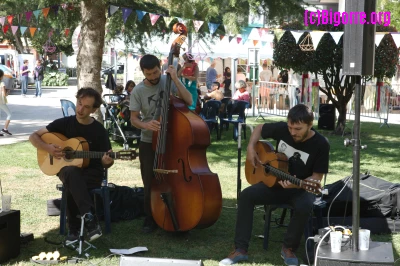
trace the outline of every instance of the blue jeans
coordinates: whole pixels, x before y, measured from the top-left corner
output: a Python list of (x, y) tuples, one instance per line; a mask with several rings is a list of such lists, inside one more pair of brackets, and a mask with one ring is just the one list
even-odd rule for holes
[(21, 76), (21, 95), (25, 95), (27, 94), (28, 84), (28, 76)]
[(41, 80), (39, 81), (40, 80), (35, 80), (36, 96), (40, 96), (41, 98), (42, 90), (41, 85), (42, 81)]

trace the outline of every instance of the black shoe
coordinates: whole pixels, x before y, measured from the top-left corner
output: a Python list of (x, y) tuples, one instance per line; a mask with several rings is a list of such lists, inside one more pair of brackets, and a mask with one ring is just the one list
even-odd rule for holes
[(158, 227), (153, 218), (154, 217), (148, 216), (147, 216), (144, 221), (143, 228), (142, 227), (142, 232), (146, 234), (150, 233), (157, 229)]
[(69, 245), (77, 241), (78, 241), (79, 237), (79, 233), (78, 230), (72, 230), (70, 229), (67, 236), (66, 236), (65, 240), (65, 244), (68, 245)]
[(4, 133), (8, 135), (13, 135), (6, 129), (2, 129), (1, 132)]
[(0, 137), (4, 136), (4, 135), (0, 133)]
[(85, 219), (85, 225), (87, 236), (88, 241), (92, 241), (102, 236), (102, 233), (101, 228), (98, 222), (96, 217), (92, 214), (91, 213), (87, 213), (85, 216), (84, 221)]

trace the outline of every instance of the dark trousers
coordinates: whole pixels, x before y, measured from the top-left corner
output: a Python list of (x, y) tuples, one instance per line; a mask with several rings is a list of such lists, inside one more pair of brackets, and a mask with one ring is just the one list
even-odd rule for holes
[(253, 214), (255, 205), (288, 204), (294, 208), (294, 212), (287, 229), (287, 231), (284, 237), (283, 244), (288, 248), (292, 248), (294, 252), (299, 247), (302, 235), (309, 216), (312, 210), (315, 197), (313, 194), (309, 193), (302, 189), (291, 189), (269, 188), (262, 182), (248, 187), (241, 192), (238, 203), (237, 219), (235, 233), (235, 247), (243, 249), (247, 251), (249, 246), (249, 242), (251, 237), (253, 224)]
[(140, 167), (142, 179), (144, 187), (144, 210), (147, 217), (152, 217), (151, 204), (151, 183), (154, 176), (153, 165), (155, 157), (155, 153), (152, 148), (152, 144), (141, 141), (139, 145), (139, 153)]
[(80, 220), (77, 215), (83, 215), (89, 212), (93, 207), (94, 209), (94, 204), (91, 196), (89, 190), (95, 188), (100, 187), (103, 177), (104, 173), (99, 169), (81, 168), (74, 166), (67, 166), (62, 168), (58, 175), (63, 184), (67, 197), (67, 216), (68, 226), (70, 230), (76, 230), (80, 228)]

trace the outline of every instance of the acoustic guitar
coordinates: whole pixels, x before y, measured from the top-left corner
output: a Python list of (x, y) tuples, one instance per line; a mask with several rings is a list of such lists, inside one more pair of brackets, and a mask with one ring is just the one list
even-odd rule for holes
[[(37, 156), (38, 164), (42, 172), (47, 175), (55, 175), (65, 166), (75, 166), (83, 168), (87, 167), (91, 158), (102, 158), (105, 152), (89, 151), (89, 144), (83, 137), (70, 138), (70, 139), (59, 133), (48, 132), (42, 135), (41, 138), (46, 144), (55, 144), (62, 148), (64, 153), (64, 157), (60, 159), (57, 159), (44, 150), (38, 149), (37, 152)], [(107, 152), (109, 156), (114, 159), (129, 160), (134, 160), (137, 156), (137, 152), (134, 150), (124, 150), (117, 152)]]
[(249, 184), (254, 184), (262, 182), (269, 187), (280, 186), (278, 181), (283, 180), (287, 180), (305, 190), (314, 194), (321, 194), (321, 185), (319, 180), (302, 180), (297, 178), (293, 176), (288, 173), (288, 160), (285, 154), (274, 151), (273, 145), (267, 142), (258, 141), (255, 148), (256, 152), (257, 153), (262, 164), (256, 168), (250, 163), (252, 162), (246, 160), (245, 167), (245, 172), (246, 178)]

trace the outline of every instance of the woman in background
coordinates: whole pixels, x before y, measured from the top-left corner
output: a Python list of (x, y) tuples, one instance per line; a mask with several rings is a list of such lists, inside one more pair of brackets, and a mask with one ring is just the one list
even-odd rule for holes
[(183, 66), (178, 72), (178, 77), (181, 77), (182, 82), (190, 93), (191, 93), (192, 97), (192, 105), (188, 106), (189, 109), (194, 111), (196, 109), (196, 105), (198, 98), (197, 85), (197, 81), (199, 74), (199, 69), (197, 63), (192, 58), (190, 54), (185, 53), (182, 58), (186, 61), (185, 62)]
[(0, 110), (4, 111), (7, 115), (4, 127), (0, 132), (0, 136), (4, 136), (4, 134), (11, 135), (13, 135), (8, 131), (8, 127), (10, 122), (11, 117), (11, 113), (7, 105), (7, 91), (3, 82), (2, 81), (4, 74), (4, 73), (1, 69), (0, 72)]

